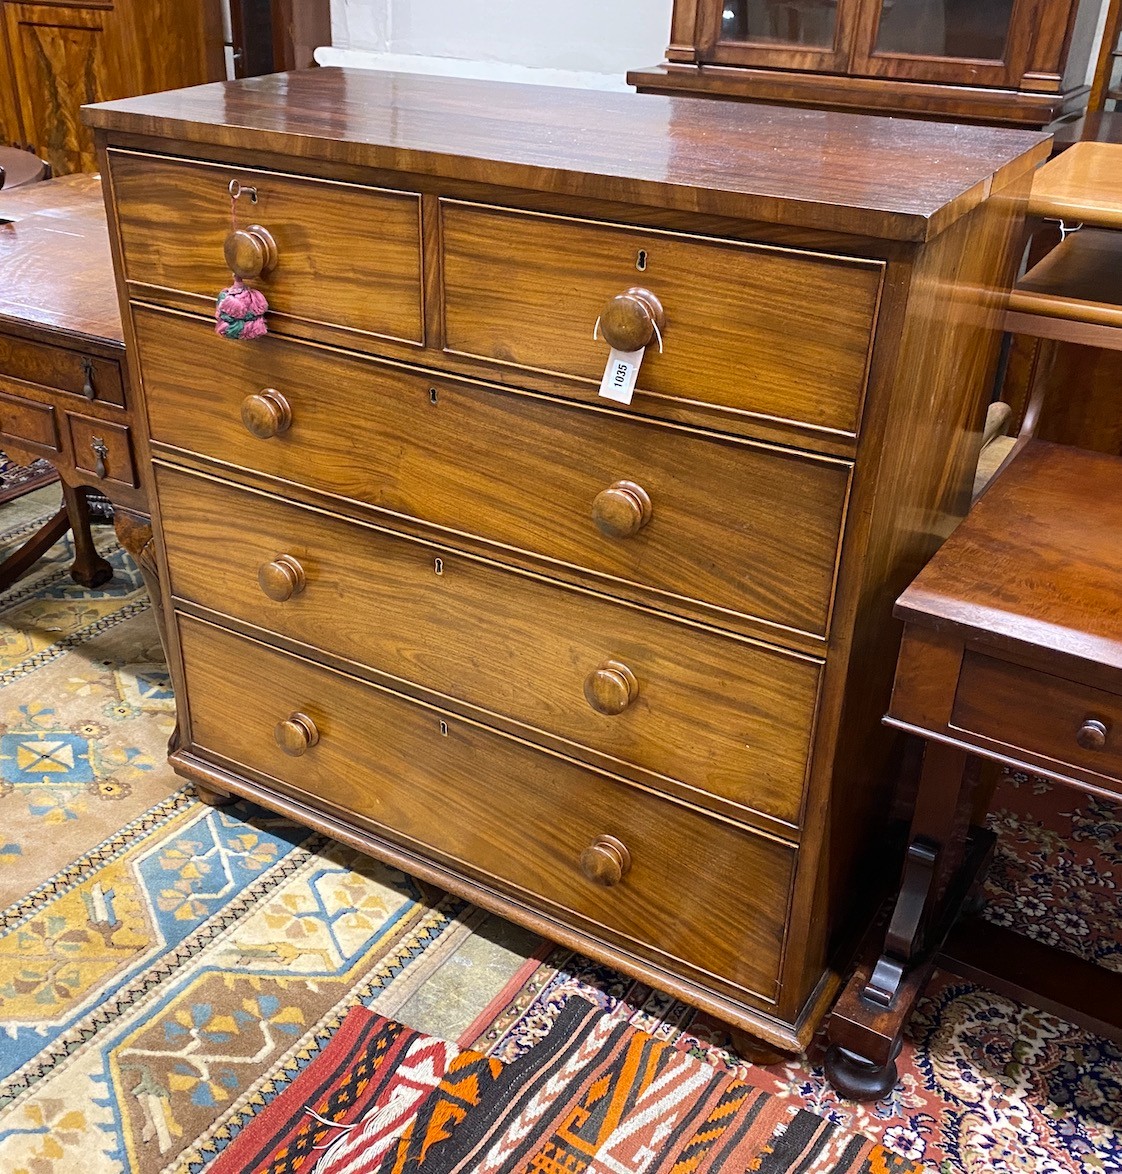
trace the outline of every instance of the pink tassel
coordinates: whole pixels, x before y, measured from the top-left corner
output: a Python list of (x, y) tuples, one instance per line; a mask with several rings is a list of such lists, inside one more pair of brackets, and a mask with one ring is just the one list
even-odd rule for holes
[(216, 333), (224, 337), (247, 340), (259, 338), (268, 333), (268, 327), (264, 317), (269, 308), (265, 296), (259, 291), (245, 285), (240, 278), (235, 278), (234, 284), (219, 294), (216, 305)]

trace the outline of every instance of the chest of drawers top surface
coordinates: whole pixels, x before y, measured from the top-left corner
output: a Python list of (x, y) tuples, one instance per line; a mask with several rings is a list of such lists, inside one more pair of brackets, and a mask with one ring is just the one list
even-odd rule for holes
[(584, 91), (348, 69), (324, 68), (144, 96), (85, 108), (85, 121), (105, 131), (174, 139), (203, 148), (251, 148), (280, 156), (482, 182), (495, 185), (904, 240), (928, 240), (1008, 183), (1045, 158), (1047, 136), (1027, 132), (713, 101)]

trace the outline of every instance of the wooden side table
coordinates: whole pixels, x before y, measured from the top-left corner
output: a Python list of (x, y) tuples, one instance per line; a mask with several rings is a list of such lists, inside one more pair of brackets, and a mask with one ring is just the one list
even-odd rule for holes
[[(905, 1022), (938, 961), (1122, 1041), (1122, 977), (994, 927), (954, 926), (988, 860), (993, 837), (970, 826), (982, 759), (1031, 772), (1095, 795), (1122, 798), (1122, 457), (1034, 440), (1050, 383), (1037, 379), (1020, 434), (1002, 467), (971, 512), (897, 602), (894, 614), (906, 622), (887, 724), (927, 739), (901, 883), (887, 920), (870, 930), (860, 965), (843, 991), (830, 1019), (827, 1073), (840, 1092), (862, 1100), (882, 1096), (893, 1086)], [(1075, 145), (1037, 172), (1030, 201), (1032, 214), (1092, 225), (1068, 236), (1020, 281), (1009, 298), (1008, 329), (1075, 345), (1122, 348), (1122, 145), (1087, 142)], [(947, 959), (939, 956), (952, 928), (956, 937)], [(990, 963), (997, 948), (1004, 952), (1006, 965)], [(1025, 981), (1009, 980), (1010, 959)]]
[(0, 192), (0, 263), (5, 277), (0, 292), (0, 447), (21, 459), (47, 458), (58, 469), (63, 488), (64, 506), (39, 532), (0, 565), (0, 591), (19, 579), (69, 529), (73, 529), (76, 555), (71, 574), (77, 582), (94, 587), (111, 577), (111, 566), (96, 552), (90, 533), (85, 490), (95, 487), (114, 504), (118, 535), (140, 564), (159, 610), (158, 580), (149, 550), (151, 536), (146, 499), (131, 442), (132, 419), (125, 352), (100, 181), (96, 175), (74, 175)]

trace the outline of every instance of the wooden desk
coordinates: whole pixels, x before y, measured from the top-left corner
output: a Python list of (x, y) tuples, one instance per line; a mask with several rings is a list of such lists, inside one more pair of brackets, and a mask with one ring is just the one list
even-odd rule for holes
[(1071, 224), (1080, 222), (1103, 227), (1122, 228), (1122, 145), (1111, 142), (1086, 141), (1074, 144), (1041, 168), (1034, 180), (1028, 214), (1048, 218), (1062, 219)]
[(85, 489), (98, 488), (115, 506), (117, 531), (126, 547), (153, 570), (145, 547), (151, 532), (131, 439), (132, 419), (123, 334), (116, 295), (100, 181), (96, 176), (74, 175), (0, 193), (0, 349), (0, 447), (25, 461), (44, 456), (60, 471), (65, 507), (33, 538), (0, 566), (0, 590), (17, 580), (72, 526), (77, 554), (71, 573), (76, 581), (94, 587), (111, 576), (111, 566), (96, 553), (90, 535)]

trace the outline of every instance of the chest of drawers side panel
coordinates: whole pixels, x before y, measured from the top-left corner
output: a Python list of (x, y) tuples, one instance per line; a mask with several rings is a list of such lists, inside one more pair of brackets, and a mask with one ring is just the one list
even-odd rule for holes
[[(869, 894), (896, 880), (897, 858), (884, 852), (881, 833), (901, 767), (901, 739), (880, 724), (888, 706), (902, 627), (891, 616), (893, 602), (965, 514), (999, 354), (1004, 306), (1019, 255), (1028, 179), (1012, 182), (930, 244), (918, 249), (911, 263), (891, 268), (873, 361), (864, 433), (858, 455), (807, 807), (822, 816), (807, 827), (800, 863), (784, 997), (799, 1002), (817, 983), (831, 957), (860, 931), (849, 910), (868, 907)], [(818, 936), (801, 932), (809, 910), (818, 909), (822, 931)]]

